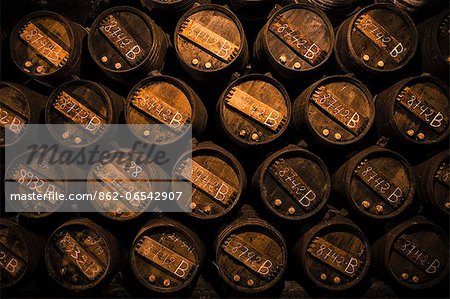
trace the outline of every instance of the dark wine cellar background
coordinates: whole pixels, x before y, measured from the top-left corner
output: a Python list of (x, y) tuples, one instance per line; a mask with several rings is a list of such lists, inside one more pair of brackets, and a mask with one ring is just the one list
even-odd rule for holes
[[(297, 127), (306, 126), (295, 112), (298, 108), (293, 101), (300, 96), (310, 98), (314, 90), (307, 89), (319, 80), (326, 77), (346, 74), (336, 60), (334, 52), (316, 72), (296, 73), (291, 81), (273, 71), (268, 60), (255, 59), (254, 49), (259, 49), (264, 57), (264, 45), (253, 46), (258, 34), (267, 21), (267, 15), (274, 6), (309, 1), (253, 1), (271, 4), (262, 9), (262, 18), (246, 18), (246, 12), (228, 4), (237, 14), (243, 26), (248, 44), (248, 66), (239, 71), (241, 77), (246, 74), (271, 74), (286, 90), (288, 124), (282, 137), (274, 142), (258, 147), (239, 146), (221, 126), (217, 103), (237, 74), (223, 74), (212, 83), (195, 79), (185, 69), (176, 54), (173, 46), (169, 47), (163, 62), (160, 55), (151, 61), (161, 74), (180, 79), (197, 94), (205, 107), (208, 118), (207, 124), (196, 124), (205, 130), (196, 137), (196, 142), (210, 141), (229, 152), (241, 163), (248, 183), (239, 195), (239, 202), (233, 211), (215, 220), (202, 220), (180, 214), (153, 215), (146, 214), (133, 221), (114, 221), (95, 213), (78, 215), (59, 213), (36, 219), (2, 213), (2, 218), (9, 218), (33, 234), (37, 245), (32, 244), (35, 256), (43, 250), (42, 246), (56, 229), (68, 221), (77, 217), (88, 218), (96, 224), (85, 221), (83, 225), (95, 229), (97, 225), (112, 234), (104, 237), (117, 239), (120, 247), (112, 251), (119, 260), (118, 271), (110, 274), (112, 279), (105, 285), (95, 286), (92, 290), (79, 292), (62, 288), (48, 274), (43, 252), (37, 259), (34, 271), (17, 286), (1, 289), (3, 297), (144, 297), (175, 296), (199, 298), (252, 296), (257, 297), (295, 298), (304, 297), (375, 297), (389, 298), (404, 297), (449, 297), (448, 270), (448, 243), (438, 250), (447, 250), (446, 267), (447, 276), (439, 284), (428, 289), (415, 289), (402, 286), (390, 279), (382, 270), (381, 260), (374, 257), (387, 244), (380, 241), (385, 234), (394, 233), (401, 223), (405, 227), (425, 220), (413, 217), (422, 216), (441, 227), (448, 241), (448, 212), (441, 213), (432, 203), (425, 201), (427, 184), (413, 179), (416, 190), (409, 206), (396, 217), (386, 220), (365, 216), (348, 205), (344, 179), (335, 184), (336, 177), (343, 178), (345, 171), (356, 169), (352, 161), (369, 154), (362, 151), (372, 146), (380, 146), (373, 151), (393, 150), (405, 158), (412, 177), (426, 171), (426, 166), (438, 160), (448, 161), (448, 126), (443, 140), (431, 145), (420, 145), (402, 142), (402, 137), (384, 135), (389, 116), (377, 115), (372, 126), (361, 141), (349, 146), (324, 145), (318, 136)], [(134, 260), (130, 255), (133, 240), (146, 224), (148, 228), (158, 224), (145, 223), (161, 217), (170, 225), (174, 219), (196, 233), (203, 244), (205, 256), (198, 281), (184, 291), (167, 295), (140, 287), (130, 271), (130, 265)], [(215, 240), (222, 237), (219, 233), (235, 219), (253, 219), (255, 214), (266, 222), (256, 222), (271, 233), (275, 228), (285, 240), (287, 263), (286, 269), (280, 280), (269, 290), (249, 295), (230, 288), (223, 280), (214, 261), (217, 247)], [(304, 220), (278, 217), (264, 202), (258, 188), (264, 183), (251, 180), (269, 156), (283, 148), (309, 158), (319, 156), (335, 185), (324, 197), (327, 201), (316, 215)], [(131, 6), (148, 15), (170, 37), (172, 45), (176, 24), (181, 16), (156, 10), (150, 11), (137, 0), (38, 0), (1, 0), (1, 81), (21, 84), (47, 98), (62, 81), (50, 87), (31, 79), (15, 65), (10, 53), (10, 36), (20, 19), (33, 12), (42, 10), (55, 12), (86, 28), (90, 28), (97, 17), (107, 9), (121, 5)], [(312, 238), (314, 229), (322, 223), (332, 225), (335, 220), (355, 235), (364, 234), (372, 251), (372, 257), (359, 275), (365, 276), (357, 286), (347, 290), (335, 291), (318, 288), (301, 268), (297, 251), (301, 250), (300, 238)], [(368, 71), (358, 72), (344, 80), (362, 80), (371, 96), (379, 95), (378, 101), (387, 100), (375, 108), (388, 107), (389, 96), (384, 91), (401, 80), (430, 72), (448, 84), (448, 60), (435, 64), (431, 72), (426, 56), (433, 56), (431, 44), (424, 47), (421, 37), (419, 43), (406, 66), (394, 74), (373, 74)], [(87, 34), (83, 39), (79, 77), (105, 86), (125, 99), (134, 86), (146, 76), (119, 78), (124, 84), (110, 78), (102, 71), (90, 55)], [(418, 27), (447, 12), (446, 1), (427, 1), (434, 4), (409, 13), (414, 23)], [(329, 28), (338, 37), (337, 27), (353, 13), (375, 1), (361, 0), (353, 10), (345, 13), (324, 10), (330, 19)], [(317, 185), (327, 180), (320, 170), (316, 169)], [(203, 143), (203, 151), (222, 151), (213, 146)], [(403, 157), (385, 152), (388, 156), (403, 162)], [(226, 5), (228, 1), (210, 1), (214, 4)], [(251, 12), (258, 15), (258, 8), (250, 8)], [(292, 149), (284, 148), (289, 144), (299, 146)], [(353, 69), (348, 59), (344, 66)], [(342, 169), (343, 164), (355, 168)], [(448, 45), (448, 33), (443, 43)], [(115, 116), (123, 122), (124, 116)], [(157, 64), (164, 63), (162, 70)], [(371, 116), (376, 112), (372, 107)]]

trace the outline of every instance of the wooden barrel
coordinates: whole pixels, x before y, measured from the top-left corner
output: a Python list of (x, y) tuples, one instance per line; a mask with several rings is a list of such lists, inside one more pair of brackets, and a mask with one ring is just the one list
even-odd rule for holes
[(220, 231), (214, 245), (215, 262), (221, 279), (232, 289), (242, 293), (260, 293), (266, 291), (281, 281), (284, 272), (287, 264), (287, 248), (283, 236), (271, 225), (267, 222), (253, 215), (243, 215), (243, 217), (237, 219)]
[(256, 172), (253, 178), (252, 184), (256, 194), (260, 197), (264, 206), (273, 214), (285, 220), (303, 220), (308, 219), (315, 215), (323, 208), (327, 201), (330, 193), (331, 185), (330, 177), (327, 169), (323, 161), (316, 155), (302, 148), (291, 145), (280, 150), (270, 155), (261, 165)]
[(354, 212), (363, 217), (380, 220), (391, 219), (405, 211), (411, 203), (414, 195), (415, 185), (415, 179), (410, 165), (408, 161), (396, 152), (375, 146), (366, 149), (356, 154), (340, 167), (332, 177), (332, 184), (333, 192), (348, 202), (348, 204)]
[(155, 181), (165, 179), (166, 176), (160, 167), (153, 163), (148, 163), (142, 160), (142, 156), (127, 149), (119, 149), (109, 153), (109, 158), (104, 159), (91, 167), (87, 176), (87, 193), (90, 194), (98, 193), (98, 200), (94, 200), (92, 204), (96, 210), (106, 217), (115, 221), (122, 221), (133, 220), (143, 215), (151, 203), (150, 198), (146, 198), (153, 192), (162, 192), (167, 191), (168, 187), (167, 183), (158, 183)]
[(411, 145), (429, 145), (437, 143), (449, 137), (449, 92), (448, 85), (436, 77), (426, 76), (413, 77), (405, 79), (395, 84), (376, 96), (375, 107), (376, 105), (376, 114), (377, 128), (380, 135), (385, 136), (391, 139), (395, 142)]
[(246, 186), (246, 178), (244, 169), (237, 159), (229, 152), (222, 148), (210, 142), (198, 143), (190, 152), (179, 159), (174, 168), (174, 172), (171, 177), (190, 181), (192, 184), (192, 198), (188, 202), (182, 203), (189, 205), (188, 209), (193, 212), (187, 213), (196, 219), (203, 220), (218, 220), (235, 211), (241, 198), (242, 193)]
[(247, 65), (249, 57), (247, 41), (241, 24), (237, 17), (228, 8), (218, 5), (208, 4), (194, 7), (183, 15), (177, 24), (174, 36), (174, 41), (176, 54), (181, 64), (194, 79), (205, 81), (218, 81), (228, 77), (235, 71), (238, 71)]
[[(162, 75), (155, 75), (147, 78), (141, 81), (132, 89), (127, 98), (126, 104), (125, 115), (126, 121), (137, 138), (150, 143), (164, 144), (174, 142), (183, 136), (187, 131), (190, 124), (192, 137), (198, 136), (205, 130), (207, 122), (207, 112), (202, 102), (196, 93), (184, 82), (174, 77)], [(160, 126), (151, 126), (157, 124)]]
[(392, 3), (398, 8), (410, 14), (415, 15), (422, 14), (432, 9), (440, 4), (444, 1), (438, 0), (376, 0), (377, 3)]
[(450, 159), (448, 149), (438, 154), (415, 166), (414, 171), (416, 175), (416, 197), (427, 207), (431, 208), (442, 216), (450, 216), (450, 204), (449, 189), (450, 181), (449, 177), (450, 173)]
[(79, 71), (82, 48), (82, 42), (86, 33), (84, 28), (58, 14), (48, 11), (40, 11), (28, 15), (20, 21), (13, 30), (10, 41), (11, 56), (14, 62), (21, 71), (36, 80), (42, 83), (55, 86), (63, 81), (70, 79), (73, 74), (78, 75)]
[(26, 198), (41, 196), (41, 200), (9, 200), (5, 203), (12, 210), (19, 212), (25, 216), (30, 218), (39, 219), (50, 216), (54, 212), (58, 210), (65, 202), (57, 199), (57, 194), (68, 194), (69, 186), (67, 179), (68, 175), (65, 167), (60, 163), (55, 163), (59, 156), (53, 156), (54, 152), (50, 150), (46, 152), (42, 151), (30, 151), (20, 154), (6, 166), (5, 175), (5, 184), (7, 183), (9, 187), (7, 190), (9, 194), (19, 194), (22, 198), (25, 194)]
[[(32, 137), (32, 131), (26, 124), (38, 124), (47, 100), (44, 96), (37, 93), (29, 89), (22, 85), (8, 82), (0, 82), (0, 149), (17, 143), (21, 140), (26, 140)], [(7, 140), (5, 140), (5, 133), (7, 136)]]
[(130, 255), (130, 265), (133, 273), (137, 281), (148, 290), (161, 294), (171, 294), (194, 287), (199, 276), (204, 257), (204, 245), (195, 233), (180, 223), (167, 218), (153, 219), (141, 229), (132, 244)]
[[(48, 125), (50, 132), (55, 139), (62, 144), (69, 147), (82, 147), (96, 142), (106, 135), (109, 130), (108, 124), (117, 124), (123, 109), (124, 103), (124, 99), (104, 86), (94, 82), (85, 80), (75, 80), (66, 83), (55, 89), (50, 96), (45, 111), (45, 121)], [(64, 124), (68, 124), (68, 126), (61, 126)]]
[(351, 221), (341, 216), (336, 216), (330, 220), (323, 221), (314, 226), (303, 235), (297, 243), (294, 250), (294, 256), (301, 271), (296, 273), (296, 279), (304, 283), (304, 277), (318, 287), (330, 291), (343, 291), (354, 287), (362, 281), (366, 276), (371, 264), (371, 251), (369, 243), (366, 237), (359, 227)]
[(308, 88), (296, 99), (294, 104), (293, 121), (296, 128), (299, 132), (307, 132), (312, 141), (325, 146), (343, 146), (353, 144), (359, 141), (365, 137), (372, 126), (375, 116), (375, 109), (371, 93), (363, 83), (351, 76), (331, 76), (317, 81)]
[(288, 94), (284, 87), (277, 81), (268, 75), (251, 74), (239, 78), (231, 83), (221, 95), (217, 104), (217, 110), (219, 122), (226, 134), (233, 142), (242, 147), (251, 148), (260, 145), (266, 145), (274, 142), (284, 135), (291, 118), (291, 102)]
[(254, 59), (262, 66), (269, 66), (272, 72), (286, 79), (298, 79), (306, 74), (317, 70), (323, 66), (330, 57), (333, 49), (334, 39), (334, 35), (333, 28), (328, 18), (321, 10), (309, 5), (299, 4), (290, 4), (274, 12), (266, 24), (259, 33), (254, 45)]
[(384, 269), (383, 274), (396, 285), (406, 288), (416, 290), (429, 288), (443, 282), (448, 277), (449, 267), (449, 251), (448, 247), (449, 241), (447, 236), (443, 230), (438, 226), (421, 216), (417, 216), (400, 224), (390, 231), (374, 244), (374, 264)]
[(90, 54), (94, 61), (105, 74), (114, 79), (126, 84), (131, 85), (147, 75), (154, 70), (161, 70), (163, 66), (166, 53), (170, 43), (166, 34), (145, 14), (141, 11), (132, 7), (124, 6), (119, 6), (110, 8), (99, 15), (94, 21), (91, 27), (88, 38), (88, 46)]
[(426, 72), (430, 73), (441, 78), (448, 79), (449, 75), (450, 53), (450, 38), (449, 29), (450, 31), (449, 22), (450, 17), (448, 9), (422, 23), (417, 26), (421, 51), (421, 57), (422, 69)]
[(11, 287), (16, 287), (24, 283), (30, 279), (37, 267), (42, 253), (42, 249), (36, 237), (31, 232), (20, 226), (15, 222), (13, 220), (1, 217), (0, 222), (0, 289), (4, 290)]
[(255, 0), (251, 1), (241, 0), (229, 0), (228, 4), (231, 8), (241, 20), (249, 22), (254, 22), (264, 20), (268, 16), (276, 1), (270, 0)]
[(66, 289), (73, 291), (82, 291), (91, 290), (106, 285), (117, 272), (120, 261), (119, 249), (118, 244), (114, 237), (107, 231), (88, 219), (76, 219), (67, 222), (60, 226), (50, 237), (45, 249), (45, 263), (50, 276), (61, 286)]
[(416, 28), (410, 17), (404, 12), (389, 4), (374, 4), (366, 7), (342, 23), (337, 32), (336, 36), (335, 53), (337, 61), (341, 68), (347, 72), (354, 73), (368, 79), (372, 79), (372, 76), (385, 77), (390, 74), (394, 74), (398, 73), (408, 64), (415, 54), (418, 42), (418, 36)]

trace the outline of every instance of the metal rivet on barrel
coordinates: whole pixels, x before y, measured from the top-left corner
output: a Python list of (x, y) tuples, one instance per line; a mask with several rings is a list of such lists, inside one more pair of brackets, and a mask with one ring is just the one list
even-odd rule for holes
[(196, 209), (197, 205), (195, 202), (191, 202), (190, 206), (191, 210), (192, 210)]
[(296, 210), (295, 209), (294, 207), (290, 207), (288, 210), (288, 213), (292, 215), (293, 214), (294, 214)]
[(211, 206), (208, 205), (204, 207), (204, 212), (209, 213), (211, 212)]
[(170, 286), (171, 282), (169, 279), (165, 279), (163, 282), (163, 285), (167, 287)]
[(375, 208), (377, 213), (381, 213), (385, 210), (384, 209), (382, 205), (376, 205), (376, 207)]
[(287, 60), (286, 56), (283, 55), (279, 57), (279, 61), (283, 64), (285, 64)]
[(414, 276), (413, 275), (412, 280), (414, 283), (419, 283), (420, 282), (420, 278), (418, 276)]
[(362, 202), (362, 204), (363, 208), (368, 209), (370, 206), (370, 202), (365, 200), (365, 201)]
[(424, 133), (420, 132), (422, 133), (418, 133), (417, 136), (417, 137), (419, 140), (423, 140), (425, 137)]
[(240, 277), (240, 276), (236, 274), (236, 275), (233, 276), (233, 280), (236, 282), (239, 282), (241, 278)]
[(377, 66), (380, 68), (383, 68), (385, 65), (384, 61), (381, 61), (381, 60), (377, 62)]
[(44, 67), (42, 66), (38, 66), (37, 65), (36, 70), (38, 73), (42, 73), (44, 71)]
[(333, 278), (333, 282), (336, 284), (339, 284), (341, 280), (340, 279), (338, 276), (336, 276)]
[(446, 209), (450, 209), (450, 202), (446, 202), (445, 205)]
[(363, 56), (363, 60), (367, 62), (370, 60), (370, 56), (366, 54), (364, 55)]
[(26, 61), (24, 65), (26, 66), (24, 67), (31, 67), (32, 65), (31, 61)]
[(280, 207), (282, 203), (282, 200), (280, 199), (275, 199), (274, 204), (276, 207)]
[(155, 275), (151, 274), (148, 278), (149, 281), (151, 282), (155, 282), (156, 280), (156, 279)]
[(122, 67), (121, 63), (117, 63), (114, 65), (116, 69), (120, 69)]
[(197, 66), (199, 64), (199, 60), (195, 58), (193, 59), (192, 59), (191, 63), (193, 64), (191, 65)]
[(300, 62), (296, 62), (294, 65), (295, 70), (296, 69), (300, 69), (301, 67), (301, 66)]
[(408, 280), (409, 276), (407, 273), (403, 273), (400, 275), (401, 279), (406, 280)]
[(63, 133), (62, 136), (63, 139), (67, 139), (69, 136), (69, 132), (67, 131)]
[(104, 56), (102, 56), (101, 61), (105, 63), (108, 61), (108, 57)]
[(150, 131), (149, 130), (145, 130), (143, 133), (144, 136), (149, 136), (150, 135)]
[(328, 136), (330, 132), (328, 129), (324, 129), (322, 132), (322, 133), (324, 136)]
[(76, 137), (74, 140), (75, 143), (77, 144), (81, 143), (81, 138), (80, 137)]
[(325, 273), (321, 273), (320, 276), (320, 280), (324, 281), (328, 278), (327, 277)]
[(258, 141), (259, 139), (259, 135), (257, 133), (253, 133), (251, 136), (251, 139), (254, 141)]
[(251, 279), (250, 278), (247, 282), (247, 284), (250, 288), (251, 287), (254, 285), (254, 281)]
[(339, 133), (335, 133), (334, 137), (335, 137), (336, 140), (340, 140), (342, 137), (343, 136)]
[(248, 134), (247, 133), (245, 130), (240, 130), (239, 132), (239, 136), (244, 137)]
[(408, 136), (413, 136), (415, 132), (413, 129), (408, 129), (406, 133), (407, 133)]
[(209, 69), (213, 66), (212, 65), (210, 62), (206, 62), (205, 64), (205, 68), (208, 69)]

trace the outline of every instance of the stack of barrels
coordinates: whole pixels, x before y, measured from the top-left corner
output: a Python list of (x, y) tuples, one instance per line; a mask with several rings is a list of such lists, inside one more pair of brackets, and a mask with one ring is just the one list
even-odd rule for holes
[[(0, 288), (9, 296), (32, 297), (175, 297), (204, 296), (198, 286), (206, 281), (212, 286), (210, 297), (355, 297), (378, 296), (380, 282), (384, 297), (436, 296), (448, 298), (450, 190), (449, 125), (449, 12), (443, 0), (329, 0), (239, 1), (143, 0), (124, 2), (127, 6), (109, 6), (90, 23), (72, 21), (70, 11), (60, 14), (47, 10), (29, 11), (13, 1), (4, 4), (1, 14), (19, 15), (14, 24), (2, 26), (1, 66), (0, 101), (0, 146), (2, 189), (0, 229)], [(80, 150), (100, 142), (120, 144), (111, 125), (123, 124), (142, 144), (175, 147), (188, 138), (192, 143), (167, 171), (155, 164), (138, 167), (136, 153), (126, 146), (117, 150), (127, 157), (100, 161), (88, 169), (84, 193), (113, 190), (124, 197), (126, 192), (175, 191), (178, 180), (189, 183), (188, 202), (178, 202), (184, 213), (157, 212), (127, 211), (127, 203), (93, 202), (94, 213), (59, 213), (56, 203), (39, 202), (40, 213), (31, 211), (30, 202), (21, 203), (25, 212), (4, 212), (9, 206), (5, 177), (17, 183), (16, 194), (71, 191), (66, 168), (58, 170), (56, 182), (45, 160), (20, 163), (24, 153), (15, 151), (15, 146), (40, 139), (32, 124), (46, 124), (51, 137), (66, 149)], [(294, 296), (285, 281), (294, 281), (302, 287)], [(12, 151), (17, 159), (4, 162), (5, 152)], [(145, 184), (150, 179), (162, 180), (162, 185)], [(86, 9), (80, 1), (79, 11)]]

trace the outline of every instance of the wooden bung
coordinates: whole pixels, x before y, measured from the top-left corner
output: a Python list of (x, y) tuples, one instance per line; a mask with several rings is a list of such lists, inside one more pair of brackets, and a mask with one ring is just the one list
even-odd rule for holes
[(73, 75), (79, 75), (81, 55), (82, 53), (82, 42), (86, 34), (86, 30), (78, 24), (73, 22), (58, 14), (48, 11), (39, 11), (28, 15), (21, 20), (13, 29), (10, 40), (10, 47), (12, 60), (22, 72), (30, 76), (37, 81), (47, 85), (56, 86), (62, 82), (71, 79)]
[(311, 5), (297, 4), (292, 4), (281, 8), (277, 6), (266, 24), (259, 33), (254, 45), (254, 59), (263, 68), (270, 68), (271, 72), (289, 80), (299, 79), (306, 74), (316, 71), (322, 67), (330, 57), (333, 49), (334, 39), (333, 28), (327, 16), (319, 9)]
[(284, 87), (269, 75), (251, 74), (239, 78), (231, 83), (221, 95), (217, 104), (217, 112), (220, 125), (230, 139), (239, 146), (248, 148), (252, 148), (273, 143), (280, 139), (284, 134), (287, 128), (291, 118), (291, 102), (288, 94)]
[(257, 170), (253, 178), (252, 184), (256, 194), (260, 197), (263, 204), (271, 213), (285, 220), (304, 220), (309, 219), (317, 214), (323, 208), (327, 201), (330, 193), (331, 185), (330, 177), (327, 169), (323, 161), (316, 155), (302, 148), (296, 146), (290, 145), (270, 155), (260, 166)]
[(375, 115), (375, 109), (371, 93), (365, 85), (353, 77), (336, 75), (322, 79), (314, 83), (298, 96), (294, 103), (293, 122), (298, 132), (302, 132), (307, 131), (312, 141), (324, 146), (335, 147), (350, 145), (362, 140), (368, 133), (374, 121)]
[(350, 207), (356, 214), (369, 219), (385, 220), (394, 218), (406, 210), (411, 204), (414, 195), (415, 185), (415, 179), (410, 165), (408, 161), (396, 152), (376, 146), (365, 149), (356, 154), (340, 167), (332, 177), (332, 188), (333, 192), (347, 202)]
[(242, 25), (234, 13), (224, 6), (209, 4), (197, 6), (191, 9), (182, 16), (177, 25), (175, 30), (174, 37), (175, 48), (176, 54), (181, 64), (194, 79), (204, 81), (218, 81), (226, 79), (234, 72), (243, 69), (247, 64), (249, 57), (247, 42)]

